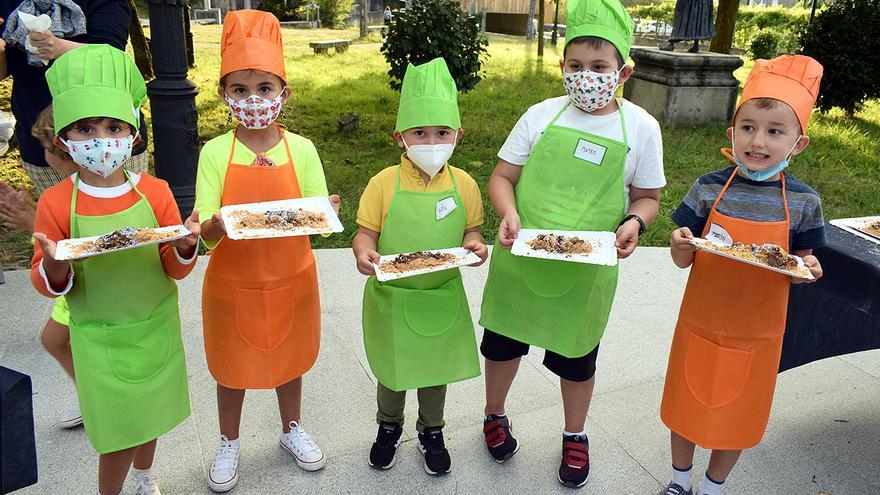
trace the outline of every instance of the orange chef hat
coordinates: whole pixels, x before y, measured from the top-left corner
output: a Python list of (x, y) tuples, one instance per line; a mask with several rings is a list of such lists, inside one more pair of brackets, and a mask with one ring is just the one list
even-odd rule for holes
[(221, 79), (233, 71), (251, 69), (273, 73), (286, 81), (283, 53), (283, 47), (279, 21), (272, 13), (255, 10), (238, 10), (228, 12), (224, 19), (221, 41)]
[(745, 83), (738, 108), (746, 101), (758, 98), (770, 98), (782, 101), (790, 106), (794, 111), (801, 126), (802, 133), (806, 132), (807, 125), (818, 94), (823, 68), (821, 64), (811, 57), (802, 55), (783, 55), (771, 60), (757, 60)]

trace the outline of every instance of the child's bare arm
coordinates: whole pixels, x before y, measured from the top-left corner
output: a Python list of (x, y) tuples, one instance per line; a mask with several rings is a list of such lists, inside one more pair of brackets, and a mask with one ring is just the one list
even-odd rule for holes
[(791, 280), (793, 284), (807, 283), (811, 283), (821, 278), (823, 274), (823, 270), (819, 261), (816, 257), (812, 255), (812, 249), (808, 249), (806, 250), (796, 250), (792, 253), (802, 258), (803, 258), (805, 266), (810, 270), (814, 278), (812, 280), (792, 277)]
[[(654, 221), (659, 210), (660, 189), (645, 189), (631, 186), (629, 193), (630, 205), (626, 215), (637, 215), (648, 226)], [(635, 249), (638, 243), (641, 224), (635, 219), (631, 219), (619, 226), (616, 232), (616, 245), (618, 257), (622, 259), (628, 257)]]
[(688, 268), (693, 262), (696, 249), (689, 241), (695, 237), (688, 227), (682, 227), (672, 232), (670, 240), (670, 252), (674, 263), (681, 268)]
[(510, 248), (516, 238), (521, 226), (520, 219), (516, 209), (514, 189), (520, 178), (523, 167), (514, 165), (503, 160), (499, 160), (489, 180), (488, 193), (491, 202), (501, 220), (499, 227), (499, 242), (502, 247)]
[(376, 250), (378, 240), (380, 233), (364, 227), (360, 227), (354, 238), (352, 243), (352, 247), (356, 260), (358, 272), (369, 276), (375, 274), (375, 269), (372, 263), (378, 263), (380, 256)]
[(478, 227), (465, 229), (465, 233), (463, 238), (462, 247), (471, 251), (479, 257), (480, 261), (469, 266), (475, 267), (480, 265), (485, 262), (488, 256), (488, 249)]

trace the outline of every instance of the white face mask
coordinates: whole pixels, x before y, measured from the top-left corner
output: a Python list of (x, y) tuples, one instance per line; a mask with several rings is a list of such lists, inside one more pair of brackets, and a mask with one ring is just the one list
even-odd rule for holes
[(263, 129), (275, 122), (280, 115), (282, 107), (283, 90), (276, 98), (268, 99), (257, 95), (253, 95), (238, 101), (234, 100), (227, 95), (224, 95), (226, 102), (230, 108), (234, 117), (245, 127), (249, 129)]
[(457, 142), (458, 132), (456, 132), (453, 144), (412, 145), (408, 146), (401, 135), (401, 138), (407, 151), (407, 155), (412, 162), (423, 171), (432, 179), (436, 176), (452, 155)]
[(60, 139), (68, 149), (72, 160), (81, 167), (103, 177), (107, 177), (120, 167), (131, 158), (133, 143), (137, 135), (133, 135), (122, 138), (100, 138), (78, 141)]

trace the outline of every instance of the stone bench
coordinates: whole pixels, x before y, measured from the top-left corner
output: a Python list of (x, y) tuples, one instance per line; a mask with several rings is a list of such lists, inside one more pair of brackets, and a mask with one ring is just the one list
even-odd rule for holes
[(318, 21), (313, 21), (285, 21), (279, 23), (281, 27), (285, 28), (308, 29), (314, 29), (318, 28)]
[(309, 46), (313, 49), (316, 54), (329, 54), (329, 49), (334, 47), (337, 53), (341, 53), (346, 51), (350, 45), (350, 41), (346, 40), (330, 40), (326, 41), (310, 42)]
[(370, 32), (378, 31), (383, 33), (387, 30), (388, 26), (384, 25), (373, 25), (371, 26), (367, 26), (367, 31)]

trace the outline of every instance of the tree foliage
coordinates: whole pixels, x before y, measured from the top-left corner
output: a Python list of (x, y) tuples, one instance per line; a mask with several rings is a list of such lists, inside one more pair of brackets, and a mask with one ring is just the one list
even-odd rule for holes
[(880, 51), (877, 44), (880, 39), (880, 0), (837, 0), (826, 9), (817, 14), (812, 23), (805, 31), (802, 37), (803, 54), (813, 57), (823, 65), (824, 72), (817, 104), (823, 111), (837, 106), (850, 114), (859, 110), (867, 99), (880, 98)]
[(472, 90), (482, 78), (482, 59), (488, 56), (487, 47), (488, 43), (479, 26), (480, 14), (470, 16), (463, 12), (457, 0), (414, 0), (411, 8), (394, 11), (394, 16), (388, 24), (388, 32), (381, 49), (389, 65), (390, 87), (399, 91), (408, 64), (420, 65), (438, 57), (444, 58), (459, 90), (465, 92)]

